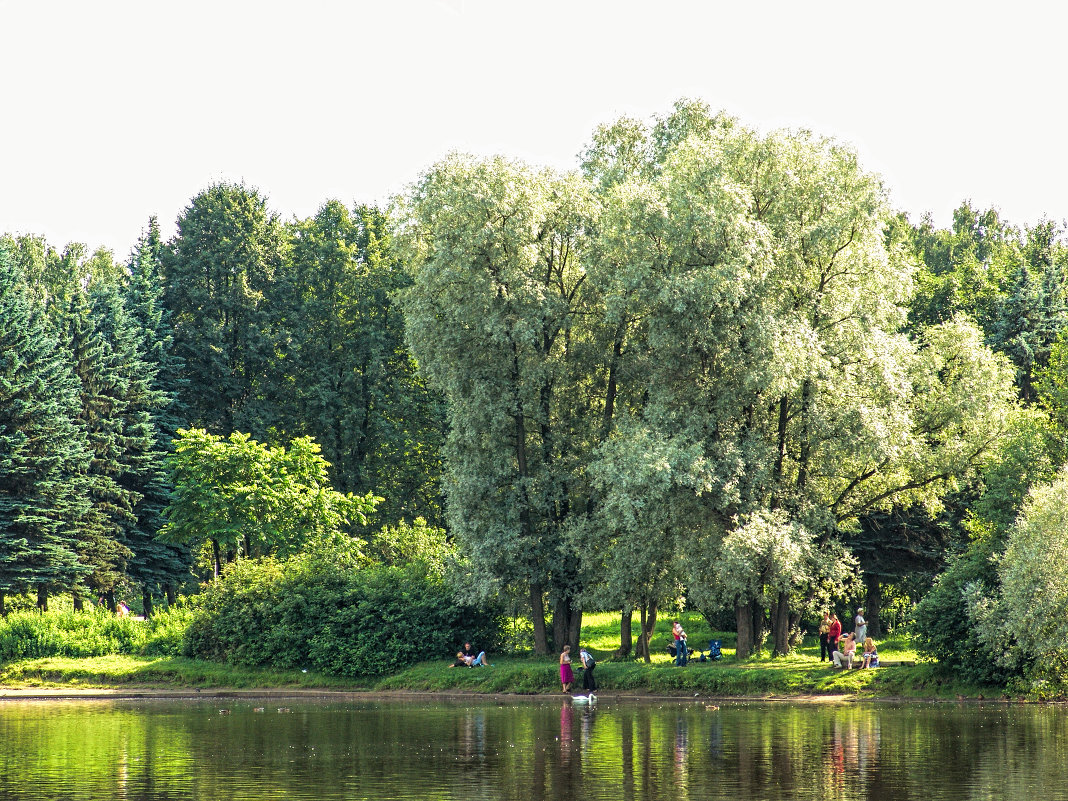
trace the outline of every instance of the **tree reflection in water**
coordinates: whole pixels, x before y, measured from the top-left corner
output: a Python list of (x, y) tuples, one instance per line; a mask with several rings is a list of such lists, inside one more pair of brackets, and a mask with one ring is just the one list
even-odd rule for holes
[(1063, 743), (1068, 742), (1068, 710), (1060, 707), (911, 704), (720, 704), (602, 699), (595, 705), (578, 705), (558, 698), (508, 701), (426, 701), (290, 703), (291, 714), (252, 714), (262, 702), (227, 701), (232, 714), (219, 717), (215, 703), (172, 702), (146, 703), (0, 703), (0, 798), (12, 801), (44, 798), (157, 800), (271, 798), (328, 800), (362, 798), (534, 801), (679, 799), (924, 799), (1063, 797), (1068, 775)]

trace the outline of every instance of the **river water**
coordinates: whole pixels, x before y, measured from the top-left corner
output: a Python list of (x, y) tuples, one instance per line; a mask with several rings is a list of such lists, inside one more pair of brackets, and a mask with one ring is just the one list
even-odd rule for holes
[(731, 799), (737, 801), (792, 799), (877, 799), (884, 801), (956, 799), (1068, 799), (1068, 707), (987, 704), (771, 704), (604, 700), (590, 706), (555, 698), (517, 701), (429, 700), (330, 702), (255, 700), (84, 702), (0, 701), (0, 799), (151, 799), (155, 801), (208, 799), (430, 799), (539, 801), (543, 799)]

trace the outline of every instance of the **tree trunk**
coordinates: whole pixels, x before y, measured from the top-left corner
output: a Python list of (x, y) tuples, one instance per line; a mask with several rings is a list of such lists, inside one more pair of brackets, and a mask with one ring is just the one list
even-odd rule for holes
[(556, 600), (554, 604), (552, 626), (553, 632), (553, 647), (555, 651), (561, 651), (564, 645), (570, 645), (573, 653), (577, 653), (581, 645), (580, 641), (582, 611), (574, 605), (574, 599), (567, 597), (563, 597)]
[(773, 636), (773, 654), (780, 656), (785, 656), (790, 652), (789, 633), (790, 609), (788, 596), (786, 592), (780, 592), (773, 606), (772, 632)]
[(622, 319), (618, 324), (613, 344), (613, 351), (609, 365), (604, 414), (601, 437), (606, 440), (611, 430), (614, 412), (614, 407), (617, 391), (617, 375), (618, 365), (622, 355), (623, 338), (626, 324)]
[(865, 618), (868, 623), (868, 636), (879, 638), (883, 636), (880, 619), (882, 602), (882, 587), (877, 577), (870, 574), (865, 574), (864, 579), (867, 588), (866, 599)]
[(81, 596), (77, 591), (72, 591), (72, 600), (73, 610), (76, 612), (80, 612), (84, 611), (84, 605), (83, 600)]
[(244, 534), (243, 543), (244, 541), (244, 553), (245, 557), (251, 559), (252, 557), (251, 544), (250, 537), (247, 531)]
[(569, 643), (569, 621), (567, 611), (567, 602), (561, 598), (557, 598), (553, 605), (552, 624), (552, 646), (554, 652), (561, 652), (564, 645)]
[(811, 399), (813, 391), (813, 383), (809, 378), (803, 382), (800, 409), (799, 456), (798, 461), (796, 487), (802, 495), (806, 487), (812, 443), (810, 437), (809, 422)]
[(6, 617), (7, 613), (5, 602), (5, 594), (2, 592), (0, 592), (0, 617)]
[(37, 600), (36, 605), (39, 611), (44, 612), (48, 612), (48, 593), (44, 585), (38, 585), (37, 594)]
[(214, 567), (214, 577), (217, 581), (221, 575), (222, 570), (220, 550), (220, 546), (218, 540), (212, 537), (211, 542)]
[(655, 630), (657, 615), (657, 603), (654, 599), (643, 604), (641, 608), (641, 631), (639, 639), (639, 655), (647, 663), (651, 662), (650, 645), (651, 638)]
[(106, 607), (110, 612), (115, 613), (117, 610), (114, 589), (110, 589), (103, 593), (103, 596)]
[(800, 625), (801, 621), (801, 614), (791, 608), (789, 615), (789, 643), (791, 651), (795, 648), (800, 646), (803, 641), (804, 633), (801, 629)]
[(782, 479), (785, 460), (787, 449), (787, 439), (789, 416), (788, 418), (789, 402), (788, 396), (784, 395), (779, 402), (778, 436), (777, 437), (778, 444), (774, 472), (774, 478), (777, 485)]
[(142, 599), (143, 613), (146, 620), (150, 619), (153, 614), (153, 608), (152, 597), (147, 586), (142, 586)]
[(749, 605), (752, 613), (753, 623), (752, 622), (753, 645), (753, 653), (760, 650), (766, 638), (767, 630), (766, 619), (763, 608), (755, 601), (751, 601)]
[(754, 647), (753, 622), (753, 602), (735, 605), (737, 634), (736, 659), (746, 659), (752, 654)]
[(542, 588), (536, 584), (530, 584), (530, 593), (531, 613), (534, 632), (534, 639), (535, 653), (539, 655), (546, 655), (550, 653), (547, 637), (543, 596)]
[(581, 647), (580, 636), (581, 638), (581, 625), (583, 613), (581, 607), (576, 607), (568, 603), (569, 616), (568, 637), (568, 641), (572, 649), (572, 653), (578, 653)]
[(615, 655), (619, 657), (625, 658), (630, 656), (633, 646), (632, 623), (632, 610), (629, 606), (622, 609), (620, 628), (620, 646)]
[(167, 602), (168, 608), (173, 607), (176, 603), (176, 593), (174, 588), (172, 584), (167, 584), (165, 588)]

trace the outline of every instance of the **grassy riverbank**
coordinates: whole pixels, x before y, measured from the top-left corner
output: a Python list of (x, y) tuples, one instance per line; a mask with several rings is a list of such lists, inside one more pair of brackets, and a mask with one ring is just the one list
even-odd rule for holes
[[(1001, 697), (1001, 690), (962, 685), (939, 675), (932, 664), (919, 661), (908, 637), (894, 637), (878, 643), (883, 662), (906, 663), (872, 670), (835, 671), (818, 659), (818, 646), (808, 641), (790, 657), (774, 658), (766, 655), (736, 663), (731, 632), (711, 633), (697, 615), (683, 616), (692, 647), (705, 647), (712, 636), (723, 640), (723, 659), (713, 662), (692, 660), (688, 667), (675, 667), (665, 649), (669, 637), (665, 634), (655, 638), (653, 662), (611, 659), (618, 642), (618, 617), (610, 614), (587, 614), (582, 634), (583, 643), (598, 657), (597, 678), (602, 694), (729, 697), (794, 697), (818, 695), (841, 695), (859, 698), (900, 697), (928, 698)], [(23, 658), (0, 665), (0, 687), (19, 690), (42, 689), (226, 689), (374, 691), (547, 694), (560, 694), (556, 657), (498, 656), (490, 653), (491, 668), (449, 668), (450, 657), (446, 653), (388, 676), (358, 680), (320, 675), (313, 672), (261, 670), (180, 657), (119, 655)]]
[[(444, 661), (421, 663), (385, 678), (361, 681), (293, 671), (252, 670), (216, 663), (173, 657), (107, 656), (103, 657), (26, 659), (0, 667), (0, 689), (146, 689), (172, 690), (189, 688), (226, 689), (453, 692), (483, 694), (560, 694), (554, 659), (500, 658), (487, 668), (448, 668)], [(901, 697), (928, 698), (999, 697), (999, 691), (961, 685), (939, 677), (930, 664), (888, 667), (871, 670), (834, 671), (807, 655), (775, 659), (757, 659), (738, 664), (731, 660), (677, 667), (669, 663), (601, 662), (596, 669), (601, 694), (728, 697), (784, 697), (820, 695), (842, 695), (860, 698)]]

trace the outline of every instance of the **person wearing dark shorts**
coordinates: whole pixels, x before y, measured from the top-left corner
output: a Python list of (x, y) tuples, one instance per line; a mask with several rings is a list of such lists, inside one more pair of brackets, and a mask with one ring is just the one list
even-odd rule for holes
[(580, 656), (581, 662), (584, 669), (583, 683), (583, 687), (592, 694), (597, 688), (596, 680), (594, 676), (594, 671), (596, 666), (596, 662), (586, 649), (580, 649)]

